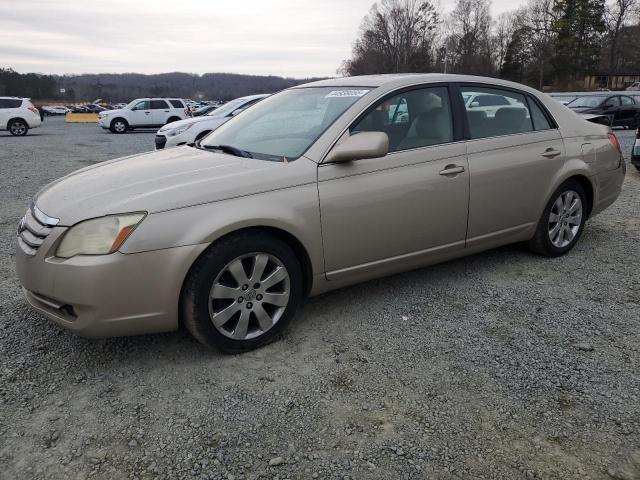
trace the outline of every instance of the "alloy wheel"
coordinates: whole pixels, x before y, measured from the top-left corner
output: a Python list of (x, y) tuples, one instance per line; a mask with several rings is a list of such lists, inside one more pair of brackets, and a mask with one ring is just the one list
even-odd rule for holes
[(16, 136), (21, 136), (25, 134), (26, 132), (26, 125), (22, 122), (16, 121), (11, 124), (10, 129), (11, 133)]
[(114, 130), (119, 133), (123, 133), (126, 129), (126, 126), (124, 122), (118, 121), (114, 123)]
[(558, 248), (563, 248), (567, 246), (574, 240), (580, 229), (582, 224), (583, 207), (581, 198), (579, 194), (573, 190), (566, 190), (555, 201), (550, 211), (548, 223), (548, 230), (549, 238), (554, 246)]
[(270, 253), (256, 252), (237, 257), (226, 265), (214, 280), (209, 297), (209, 312), (212, 323), (220, 333), (235, 340), (246, 340), (258, 337), (272, 328), (280, 319), (286, 310), (291, 292), (291, 283), (289, 273), (281, 261)]

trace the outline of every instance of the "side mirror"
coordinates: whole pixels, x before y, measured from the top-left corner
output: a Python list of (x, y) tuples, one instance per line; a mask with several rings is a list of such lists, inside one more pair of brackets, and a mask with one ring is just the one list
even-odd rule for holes
[(347, 162), (357, 160), (383, 157), (388, 153), (389, 147), (389, 140), (387, 134), (383, 132), (362, 132), (351, 135), (341, 143), (335, 146), (325, 159), (325, 162)]
[(480, 106), (480, 103), (477, 101), (473, 101), (472, 103), (471, 101), (470, 108), (475, 108)]

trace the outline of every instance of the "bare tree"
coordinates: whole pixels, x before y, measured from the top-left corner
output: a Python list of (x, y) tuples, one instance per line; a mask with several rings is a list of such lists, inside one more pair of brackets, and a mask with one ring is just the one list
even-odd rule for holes
[(537, 66), (538, 76), (538, 88), (542, 89), (544, 85), (545, 71), (545, 66), (552, 55), (552, 51), (556, 36), (555, 26), (558, 19), (558, 11), (555, 9), (557, 0), (530, 0), (522, 17), (529, 33), (529, 47), (531, 55)]
[(490, 53), (491, 49), (489, 41), (491, 25), (490, 6), (489, 0), (459, 0), (451, 15), (450, 19), (451, 37), (449, 42), (453, 44), (455, 59), (455, 70), (460, 73), (477, 74), (489, 74), (491, 69)]
[(609, 70), (612, 74), (618, 70), (618, 56), (619, 58), (618, 46), (621, 30), (626, 24), (630, 17), (637, 15), (638, 0), (612, 0), (614, 1), (606, 6), (605, 15), (605, 22), (608, 38), (609, 36)]
[(374, 4), (369, 13), (363, 20), (359, 37), (353, 47), (352, 58), (343, 62), (339, 72), (348, 75), (355, 75), (377, 73), (391, 73), (417, 71), (432, 71), (435, 48), (435, 33), (440, 20), (435, 8), (429, 0), (382, 0), (380, 5)]

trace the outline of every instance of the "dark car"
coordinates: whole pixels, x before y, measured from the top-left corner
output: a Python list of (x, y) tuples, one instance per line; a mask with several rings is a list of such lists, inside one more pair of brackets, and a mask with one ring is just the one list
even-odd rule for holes
[(607, 115), (609, 117), (611, 126), (620, 126), (628, 128), (636, 128), (640, 127), (640, 105), (632, 96), (616, 94), (596, 94), (592, 95), (580, 96), (566, 106), (581, 114)]
[(640, 129), (639, 127), (636, 131), (636, 139), (632, 150), (631, 163), (635, 166), (638, 171), (640, 171)]
[(107, 109), (103, 107), (98, 105), (92, 104), (87, 104), (86, 106), (85, 104), (86, 111), (90, 113), (99, 113), (106, 110)]
[(202, 107), (192, 112), (192, 116), (196, 117), (199, 116), (206, 115), (218, 108), (216, 105), (208, 105), (203, 107)]

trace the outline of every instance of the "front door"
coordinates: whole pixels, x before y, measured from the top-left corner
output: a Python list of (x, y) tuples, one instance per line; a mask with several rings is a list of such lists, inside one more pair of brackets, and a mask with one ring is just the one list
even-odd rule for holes
[(137, 127), (144, 126), (148, 126), (153, 124), (153, 118), (149, 100), (142, 100), (135, 104), (132, 108), (129, 117), (129, 122), (131, 126)]
[(162, 99), (150, 100), (150, 109), (151, 107), (153, 126), (161, 126), (167, 123), (169, 117), (170, 111), (169, 106), (165, 100)]
[(483, 246), (487, 247), (517, 239), (535, 227), (547, 201), (549, 185), (565, 162), (565, 150), (563, 141), (558, 130), (537, 102), (530, 96), (505, 89), (461, 86), (462, 94), (480, 89), (492, 95), (504, 96), (509, 106), (498, 108), (492, 118), (469, 109), (466, 112), (470, 139), (467, 144), (470, 180), (469, 218), (467, 240), (467, 247)]
[(363, 277), (419, 266), (433, 256), (464, 249), (467, 222), (469, 174), (464, 143), (455, 141), (460, 135), (454, 132), (449, 92), (446, 86), (416, 88), (384, 99), (352, 126), (346, 135), (355, 135), (363, 131), (384, 131), (390, 139), (389, 154), (384, 157), (336, 164), (321, 164), (317, 170), (326, 271), (328, 280)]

